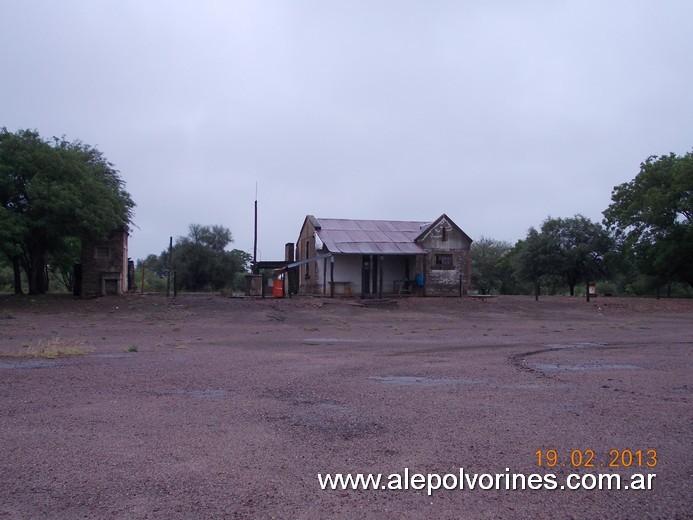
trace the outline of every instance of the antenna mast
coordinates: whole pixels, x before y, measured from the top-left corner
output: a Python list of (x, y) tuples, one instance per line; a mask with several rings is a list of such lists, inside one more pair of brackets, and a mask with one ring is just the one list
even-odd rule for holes
[(257, 215), (258, 203), (257, 197), (258, 188), (258, 184), (256, 181), (256, 189), (254, 207), (254, 236), (253, 259), (253, 270), (256, 275), (257, 273), (257, 223), (258, 219)]

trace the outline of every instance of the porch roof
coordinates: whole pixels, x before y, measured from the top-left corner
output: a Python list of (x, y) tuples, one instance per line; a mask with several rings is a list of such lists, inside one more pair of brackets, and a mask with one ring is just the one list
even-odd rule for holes
[(424, 250), (414, 241), (431, 222), (409, 221), (356, 220), (319, 218), (316, 233), (328, 250), (334, 253), (355, 254), (371, 254), (406, 255), (423, 254)]

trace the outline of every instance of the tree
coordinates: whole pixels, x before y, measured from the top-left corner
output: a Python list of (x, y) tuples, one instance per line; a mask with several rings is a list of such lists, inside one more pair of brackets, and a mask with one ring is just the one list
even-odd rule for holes
[(65, 237), (63, 241), (63, 247), (52, 252), (48, 262), (47, 269), (69, 292), (73, 292), (75, 283), (74, 272), (74, 265), (76, 261), (81, 255), (81, 240), (76, 237)]
[(689, 152), (682, 157), (672, 153), (665, 156), (652, 156), (640, 165), (640, 171), (633, 180), (614, 187), (611, 197), (612, 202), (604, 212), (605, 224), (623, 244), (624, 250), (633, 257), (641, 273), (653, 276), (663, 282), (678, 280), (693, 286), (693, 264), (690, 260), (693, 253), (693, 153)]
[(479, 240), (472, 243), (472, 285), (482, 294), (503, 293), (506, 286), (511, 275), (507, 267), (503, 261), (512, 248), (511, 244), (507, 242), (490, 239), (482, 236)]
[(561, 277), (568, 285), (571, 296), (574, 295), (574, 288), (581, 281), (586, 281), (587, 277), (604, 272), (605, 258), (612, 247), (612, 241), (607, 232), (600, 224), (592, 222), (581, 214), (571, 218), (548, 218), (543, 222), (540, 232), (531, 227), (524, 241), (519, 241), (513, 254), (518, 275), (534, 284), (536, 297), (538, 298), (541, 283), (555, 277)]
[(578, 214), (571, 218), (547, 218), (542, 225), (541, 233), (547, 241), (549, 249), (553, 251), (550, 270), (553, 274), (563, 277), (569, 286), (570, 296), (574, 295), (575, 286), (588, 278), (604, 272), (605, 257), (611, 249), (613, 244), (612, 240), (605, 229), (598, 223), (594, 223), (585, 217)]
[[(226, 247), (233, 241), (231, 231), (223, 226), (204, 226), (197, 224), (190, 224), (188, 235), (177, 239), (172, 252), (172, 266), (176, 269), (178, 286), (182, 289), (190, 291), (217, 290), (233, 285), (238, 273), (247, 273), (251, 257), (247, 253), (237, 250), (227, 251)], [(160, 261), (165, 265), (168, 253), (164, 252)]]
[(553, 272), (555, 263), (555, 250), (548, 241), (546, 236), (540, 233), (532, 226), (528, 231), (526, 238), (517, 242), (512, 253), (515, 261), (514, 267), (519, 278), (529, 281), (533, 284), (534, 289), (535, 301), (539, 298), (541, 282), (543, 278)]
[(131, 221), (133, 202), (117, 172), (100, 151), (79, 141), (68, 142), (63, 138), (54, 138), (50, 141), (43, 140), (36, 131), (20, 130), (13, 134), (3, 127), (0, 131), (0, 249), (10, 260), (15, 268), (15, 288), (21, 290), (18, 280), (18, 266), (25, 271), (30, 294), (45, 293), (48, 289), (47, 267), (52, 256), (63, 258), (74, 246), (73, 240), (86, 238), (101, 239), (115, 229), (127, 226)]

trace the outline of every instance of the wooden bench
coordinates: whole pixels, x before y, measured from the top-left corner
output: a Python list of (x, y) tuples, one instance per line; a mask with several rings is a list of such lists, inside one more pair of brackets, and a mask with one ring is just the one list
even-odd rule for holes
[[(351, 281), (335, 281), (333, 282), (327, 282), (334, 287), (334, 294), (337, 295), (351, 296)], [(341, 293), (337, 289), (341, 287)], [(332, 287), (330, 292), (332, 295)]]
[(393, 293), (398, 294), (411, 294), (412, 290), (415, 285), (415, 280), (395, 280), (393, 284)]

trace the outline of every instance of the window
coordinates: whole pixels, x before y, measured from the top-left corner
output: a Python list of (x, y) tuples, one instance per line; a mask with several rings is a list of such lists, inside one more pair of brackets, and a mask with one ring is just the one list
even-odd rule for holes
[(110, 248), (107, 246), (96, 246), (94, 252), (94, 257), (97, 258), (109, 258), (110, 256)]
[(434, 259), (434, 263), (432, 267), (433, 269), (444, 270), (449, 270), (454, 269), (452, 258), (452, 254), (435, 254)]
[(444, 242), (448, 241), (447, 240), (447, 228), (444, 226), (443, 225), (442, 232), (442, 236), (441, 240)]

